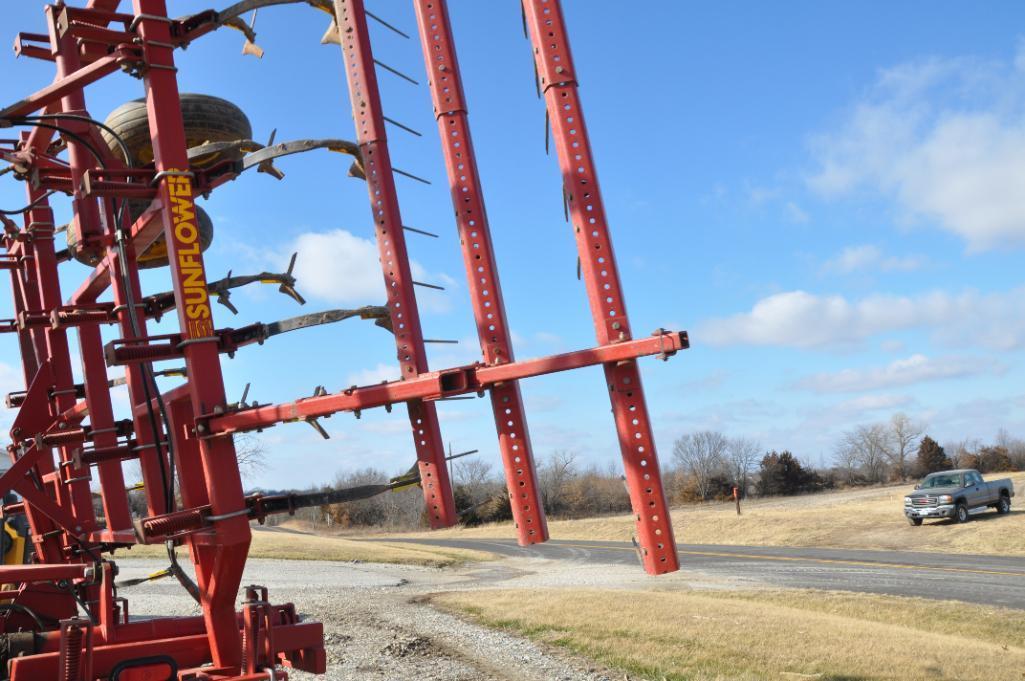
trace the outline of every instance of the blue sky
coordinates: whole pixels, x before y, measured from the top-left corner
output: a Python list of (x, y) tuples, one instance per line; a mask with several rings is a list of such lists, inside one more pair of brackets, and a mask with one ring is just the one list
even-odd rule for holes
[[(922, 420), (939, 441), (992, 437), (1000, 426), (1025, 436), (1024, 281), (1020, 268), (1025, 229), (1025, 8), (1014, 2), (989, 2), (984, 12), (958, 2), (856, 3), (650, 3), (626, 13), (619, 2), (564, 0), (582, 92), (634, 330), (639, 334), (661, 327), (689, 330), (693, 348), (665, 363), (642, 361), (657, 442), (666, 461), (675, 437), (710, 427), (793, 452), (812, 463), (828, 462), (842, 430), (902, 411)], [(521, 359), (591, 346), (595, 343), (570, 228), (563, 222), (557, 163), (544, 152), (544, 109), (535, 96), (530, 51), (522, 35), (518, 3), (451, 0), (450, 5), (508, 313)], [(302, 309), (270, 287), (237, 292), (238, 317), (217, 307), (217, 326), (240, 326), (321, 309), (378, 303), (384, 298), (363, 183), (346, 177), (345, 158), (322, 152), (281, 160), (284, 182), (253, 174), (223, 187), (205, 203), (218, 232), (206, 262), (211, 278), (280, 267), (299, 249), (299, 288), (310, 302)], [(201, 40), (179, 55), (181, 90), (226, 96), (248, 112), (256, 138), (354, 137), (337, 45), (321, 46), (326, 15), (300, 6), (262, 10), (256, 27), (265, 58), (242, 57), (240, 34), (227, 30)], [(431, 368), (470, 363), (479, 357), (428, 90), (380, 73), (386, 114), (425, 133), (421, 139), (390, 129), (394, 165), (433, 180), (431, 187), (398, 178), (404, 223), (441, 234), (441, 238), (407, 237), (418, 278), (447, 286), (445, 293), (418, 290), (426, 337), (460, 339), (459, 346), (431, 346)], [(388, 378), (396, 365), (391, 338), (375, 326), (350, 322), (277, 338), (223, 363), (231, 400), (251, 381), (250, 397), (266, 403)], [(265, 431), (269, 466), (250, 481), (270, 488), (328, 482), (337, 472), (370, 466), (398, 472), (414, 459), (404, 417), (399, 410), (327, 419), (328, 442), (300, 423)], [(602, 466), (619, 458), (600, 368), (528, 380), (523, 387), (536, 455), (567, 448)], [(442, 432), (456, 450), (475, 448), (499, 466), (489, 402), (477, 400), (441, 404)], [(5, 104), (49, 83), (53, 67), (2, 53), (0, 71)], [(419, 44), (373, 26), (376, 57), (425, 82)], [(101, 118), (124, 100), (142, 95), (139, 82), (119, 74), (88, 92), (90, 111)], [(4, 34), (42, 31), (41, 3), (19, 3), (3, 9)], [(368, 8), (413, 34), (415, 26), (411, 3), (368, 0)], [(3, 391), (19, 388), (14, 338), (0, 338)], [(23, 204), (22, 186), (0, 177), (0, 206)], [(87, 270), (71, 263), (62, 268), (66, 294)], [(147, 292), (168, 289), (167, 271), (146, 274)], [(174, 3), (179, 13), (208, 8), (192, 0)]]

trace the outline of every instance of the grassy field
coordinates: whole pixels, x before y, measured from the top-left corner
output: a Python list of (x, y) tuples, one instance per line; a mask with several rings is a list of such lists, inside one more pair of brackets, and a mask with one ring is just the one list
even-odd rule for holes
[(485, 625), (513, 631), (653, 680), (710, 680), (815, 679), (841, 681), (880, 679), (975, 680), (1019, 677), (1025, 661), (1025, 613), (989, 607), (875, 595), (810, 591), (751, 591), (503, 590), (439, 594), (431, 600), (440, 607), (464, 614)]
[[(913, 488), (912, 484), (878, 488), (849, 490), (794, 497), (753, 501), (743, 504), (743, 515), (737, 516), (732, 504), (703, 504), (674, 509), (671, 513), (678, 543), (833, 547), (842, 548), (907, 550), (1012, 555), (1025, 555), (1025, 510), (1014, 510), (1009, 516), (996, 516), (993, 512), (976, 516), (967, 524), (957, 525), (947, 521), (928, 521), (920, 527), (909, 526), (903, 516), (903, 496)], [(587, 519), (550, 521), (550, 535), (556, 539), (594, 540), (600, 539), (629, 541), (634, 532), (633, 516), (623, 515)], [(433, 533), (429, 536), (488, 537), (515, 537), (514, 529), (508, 523), (472, 528), (457, 528)], [(1025, 473), (987, 476), (991, 478), (1011, 477), (1017, 489), (1025, 492)], [(1014, 499), (1025, 505), (1025, 497)]]
[[(250, 558), (338, 561), (354, 561), (405, 564), (439, 567), (446, 567), (473, 561), (486, 560), (494, 557), (487, 553), (469, 550), (354, 540), (345, 538), (319, 536), (290, 532), (254, 530)], [(118, 551), (117, 558), (161, 558), (166, 556), (166, 550), (162, 545), (136, 546), (128, 551)], [(186, 554), (186, 549), (179, 549), (179, 555)]]

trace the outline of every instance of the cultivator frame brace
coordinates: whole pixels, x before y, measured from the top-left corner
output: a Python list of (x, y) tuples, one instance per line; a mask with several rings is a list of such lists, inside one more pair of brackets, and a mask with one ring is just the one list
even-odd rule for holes
[[(87, 6), (46, 5), (47, 34), (20, 33), (16, 53), (56, 64), (54, 83), (0, 111), (0, 126), (28, 128), (15, 140), (0, 140), (0, 156), (26, 184), (28, 207), (4, 217), (2, 268), (10, 272), (16, 319), (0, 322), (0, 331), (17, 334), (27, 388), (7, 398), (18, 410), (10, 434), (11, 468), (0, 477), (0, 495), (15, 491), (22, 500), (4, 506), (4, 515), (25, 514), (35, 555), (30, 564), (0, 566), (3, 657), (12, 681), (267, 680), (288, 678), (281, 666), (323, 673), (326, 663), (321, 624), (300, 621), (292, 605), (271, 605), (263, 587), (247, 586), (240, 612), (235, 605), (251, 538), (250, 520), (308, 505), (349, 501), (419, 481), (432, 528), (457, 523), (434, 402), (449, 397), (490, 393), (518, 540), (526, 545), (548, 539), (518, 380), (522, 378), (601, 364), (605, 372), (634, 511), (640, 559), (650, 574), (679, 569), (637, 362), (642, 355), (667, 358), (688, 346), (686, 333), (662, 331), (634, 340), (629, 326), (558, 0), (524, 0), (523, 8), (562, 173), (565, 198), (599, 342), (595, 348), (515, 362), (470, 133), (466, 105), (445, 0), (413, 0), (452, 196), (482, 354), (479, 363), (431, 372), (427, 361), (388, 146), (363, 0), (244, 0), (221, 12), (211, 10), (181, 19), (169, 18), (165, 0), (132, 0), (130, 12), (120, 12), (121, 0), (89, 0)], [(270, 173), (272, 157), (324, 146), (357, 155), (356, 176), (365, 176), (388, 297), (385, 308), (334, 311), (274, 324), (222, 330), (214, 327), (211, 294), (226, 303), (228, 289), (262, 277), (241, 277), (208, 283), (195, 224), (195, 195), (208, 193), (253, 166)], [(248, 53), (257, 53), (252, 29), (237, 18), (250, 8), (305, 3), (330, 14), (343, 57), (358, 142), (333, 140), (285, 144), (199, 166), (189, 163), (198, 151), (187, 147), (173, 51), (226, 24), (245, 32)], [(420, 474), (385, 485), (306, 495), (244, 495), (232, 435), (245, 431), (405, 402)], [(270, 405), (227, 403), (219, 357), (282, 331), (353, 316), (375, 319), (394, 333), (402, 380)], [(112, 552), (138, 544), (166, 544), (173, 573), (203, 607), (200, 617), (129, 618), (127, 600), (118, 594)], [(108, 151), (86, 106), (85, 87), (119, 70), (143, 80), (154, 162), (135, 168)], [(71, 195), (75, 241), (97, 251), (98, 265), (64, 304), (57, 273), (65, 258), (54, 249), (53, 194)], [(166, 243), (173, 291), (144, 297), (136, 258), (162, 236)], [(148, 511), (142, 519), (131, 515), (121, 463), (139, 459)], [(132, 407), (129, 419), (115, 418), (106, 366), (123, 366)], [(174, 306), (180, 332), (151, 337), (145, 325)], [(77, 334), (84, 383), (74, 384), (67, 331)], [(196, 574), (195, 584), (180, 568), (173, 550), (186, 546)], [(183, 375), (184, 383), (160, 394), (153, 375)], [(149, 207), (133, 219), (123, 207), (126, 199), (148, 200)], [(121, 338), (103, 346), (99, 325), (116, 324)], [(300, 302), (290, 270), (275, 281)], [(153, 370), (153, 362), (184, 361), (184, 369)], [(93, 511), (92, 485), (98, 482), (102, 519)], [(112, 302), (98, 300), (109, 287)]]

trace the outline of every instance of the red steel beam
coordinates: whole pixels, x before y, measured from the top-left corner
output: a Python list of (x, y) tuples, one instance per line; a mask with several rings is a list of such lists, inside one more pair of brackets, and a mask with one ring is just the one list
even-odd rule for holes
[[(423, 54), (444, 156), (477, 331), (485, 364), (490, 366), (514, 362), (510, 329), (507, 322), (497, 267), (469, 125), (467, 108), (445, 0), (414, 0)], [(519, 385), (515, 380), (489, 390), (513, 517), (521, 546), (548, 540), (547, 522), (539, 490), (533, 452)]]
[[(161, 222), (160, 217), (163, 206), (157, 198), (148, 207), (129, 228), (128, 240), (131, 242), (136, 253), (144, 252), (160, 235)], [(105, 258), (96, 265), (94, 269), (69, 300), (69, 305), (94, 302), (104, 290), (110, 286), (110, 271), (111, 263), (109, 258)]]
[[(341, 38), (341, 47), (357, 136), (362, 155), (373, 218), (402, 378), (412, 379), (429, 371), (418, 310), (385, 131), (381, 102), (364, 8), (362, 0), (335, 0), (335, 15)], [(407, 404), (420, 473), (431, 526), (435, 528), (452, 526), (458, 521), (444, 454), (444, 447), (435, 405), (415, 400)]]
[(91, 567), (84, 564), (57, 564), (40, 564), (10, 565), (0, 566), (0, 584), (11, 584), (23, 582), (47, 582), (59, 580), (70, 580), (84, 578), (86, 570)]
[[(26, 214), (26, 231), (32, 235), (31, 243), (39, 303), (42, 309), (50, 309), (61, 304), (60, 282), (58, 276), (54, 245), (54, 218), (48, 202), (44, 199)], [(88, 470), (73, 466), (73, 447), (64, 446), (59, 449), (63, 472), (75, 482), (56, 485), (57, 502), (74, 520), (65, 526), (71, 531), (93, 531), (96, 522), (88, 479)], [(49, 404), (51, 419), (55, 422), (62, 412), (75, 406), (76, 400), (67, 335), (64, 329), (45, 328), (46, 354), (52, 370), (51, 397)], [(39, 199), (38, 190), (28, 188), (27, 196), (30, 203)], [(42, 458), (49, 462), (53, 459), (47, 454)], [(47, 513), (52, 519), (57, 520), (52, 513)], [(42, 469), (43, 474), (51, 471)]]
[[(114, 425), (114, 414), (105, 366), (100, 328), (98, 324), (89, 324), (78, 327), (78, 333), (87, 408), (92, 429), (93, 445), (97, 449), (115, 447), (118, 440)], [(132, 530), (132, 524), (121, 461), (106, 461), (97, 465), (101, 496), (107, 527), (109, 531)]]
[(263, 406), (209, 418), (206, 429), (210, 433), (226, 433), (268, 427), (276, 424), (326, 416), (342, 411), (352, 411), (380, 407), (408, 401), (435, 400), (444, 397), (483, 391), (525, 378), (602, 364), (632, 363), (637, 357), (654, 355), (668, 356), (688, 346), (687, 335), (683, 333), (661, 332), (649, 338), (624, 342), (542, 358), (497, 365), (491, 367), (476, 365), (425, 373), (406, 380), (349, 389), (340, 393), (302, 399), (289, 403)]
[[(574, 66), (559, 0), (522, 0), (533, 47), (536, 65), (548, 112), (581, 263), (581, 274), (585, 282), (598, 340), (602, 344), (621, 342), (631, 338), (625, 305), (578, 90), (577, 73)], [(620, 442), (632, 507), (637, 519), (636, 532), (645, 569), (653, 575), (678, 570), (678, 557), (667, 503), (664, 496), (651, 426), (636, 361), (605, 365), (605, 372)]]
[[(88, 482), (89, 470), (74, 465), (73, 446), (61, 448), (62, 467), (58, 471), (54, 470), (52, 452), (47, 448), (38, 451), (34, 446), (14, 466), (20, 470), (28, 466), (35, 480), (41, 480), (43, 492), (23, 473), (12, 477), (4, 476), (4, 484), (23, 495), (26, 501), (26, 511), (37, 553), (44, 560), (58, 562), (64, 559), (61, 546), (65, 543), (58, 526), (74, 536), (85, 536), (96, 526)], [(71, 382), (70, 357), (66, 334), (61, 329), (39, 328), (30, 344), (22, 346), (25, 369), (34, 372), (29, 383), (46, 393), (45, 402), (27, 407), (36, 411), (33, 431), (47, 428), (38, 418), (48, 419), (48, 423), (73, 427), (77, 422), (72, 413), (85, 402), (76, 404)], [(24, 300), (32, 300), (34, 309), (59, 305), (60, 290), (53, 244), (53, 219), (48, 204), (44, 201), (25, 214), (25, 240), (20, 243), (19, 271), (15, 282), (15, 309), (20, 317), (24, 312)], [(125, 503), (121, 522), (130, 527)], [(29, 190), (29, 201), (39, 198), (39, 190)], [(42, 358), (45, 362), (40, 366), (37, 358)]]
[[(167, 512), (167, 479), (169, 465), (165, 451), (154, 444), (165, 439), (165, 434), (159, 423), (154, 428), (154, 420), (147, 418), (148, 413), (140, 413), (133, 409), (132, 414), (137, 444), (140, 448), (139, 464), (147, 502), (147, 512), (151, 515)], [(112, 282), (113, 303), (118, 311), (116, 315), (121, 333), (126, 340), (143, 336), (148, 333), (145, 315), (137, 313), (137, 325), (132, 323), (129, 306), (134, 302), (137, 306), (142, 298), (138, 270), (135, 264), (135, 250), (127, 245), (125, 263), (115, 254), (109, 253), (105, 260), (108, 266), (108, 284)], [(131, 404), (146, 403), (146, 378), (140, 365), (126, 365), (125, 378)], [(115, 218), (108, 202), (106, 213), (108, 221), (113, 225)]]
[[(48, 6), (45, 10), (52, 43), (58, 45), (55, 61), (58, 80), (64, 80), (82, 70), (77, 41), (68, 33), (60, 35), (54, 11), (61, 11), (55, 6)], [(102, 232), (99, 216), (99, 207), (95, 197), (83, 196), (76, 191), (73, 200), (73, 219), (67, 228), (79, 243)], [(69, 137), (66, 139), (70, 173), (74, 189), (80, 187), (85, 170), (95, 166), (99, 160), (92, 158), (89, 151), (77, 141)], [(80, 116), (86, 112), (84, 89), (77, 89), (67, 93), (62, 99), (61, 105), (64, 112), (75, 112)], [(89, 125), (80, 121), (64, 120), (61, 125), (88, 140), (90, 131)]]
[[(103, 355), (101, 333), (96, 323), (78, 329), (81, 361), (86, 394), (86, 403), (94, 437), (93, 442), (96, 448), (113, 447), (117, 442), (113, 411)], [(123, 472), (119, 461), (106, 461), (97, 466), (100, 483), (100, 491), (107, 527), (109, 531), (131, 530), (132, 524)], [(70, 34), (58, 35), (53, 7), (47, 7), (46, 13), (53, 43), (60, 46), (55, 56), (58, 79), (64, 79), (82, 68), (77, 43)], [(74, 218), (67, 228), (75, 231), (77, 240), (103, 233), (97, 198), (76, 196), (74, 202)], [(79, 186), (86, 170), (95, 166), (99, 160), (91, 157), (90, 152), (73, 140), (68, 139), (69, 167), (74, 185)], [(86, 108), (84, 90), (79, 89), (68, 93), (62, 100), (62, 111), (84, 114)], [(65, 125), (87, 138), (92, 131), (85, 123), (66, 120)], [(81, 470), (73, 467), (68, 469), (71, 477), (91, 478), (88, 465)]]
[(119, 47), (112, 53), (63, 78), (58, 78), (50, 85), (22, 100), (0, 111), (0, 118), (14, 118), (31, 114), (64, 97), (77, 91), (109, 74), (118, 70), (121, 63), (127, 60), (135, 60), (139, 57), (131, 47)]
[[(133, 0), (132, 6), (138, 18), (138, 29), (148, 67), (143, 78), (156, 169), (160, 177), (158, 195), (179, 324), (181, 329), (192, 404), (195, 414), (226, 403), (219, 354), (213, 336), (212, 312), (206, 289), (206, 278), (195, 219), (194, 189), (189, 176), (185, 132), (165, 0)], [(214, 666), (239, 668), (242, 663), (242, 646), (236, 622), (235, 603), (251, 538), (248, 520), (237, 513), (246, 509), (233, 439), (229, 437), (212, 437), (201, 441), (199, 450), (213, 514), (222, 518), (216, 522), (202, 545), (194, 544), (192, 550)]]

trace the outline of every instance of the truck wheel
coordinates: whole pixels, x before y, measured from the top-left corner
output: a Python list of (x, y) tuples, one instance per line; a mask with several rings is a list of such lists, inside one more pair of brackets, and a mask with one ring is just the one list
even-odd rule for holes
[(913, 526), (921, 526), (923, 522), (923, 518), (911, 517), (907, 517), (908, 522)]
[(998, 503), (996, 509), (999, 514), (1006, 514), (1010, 512), (1011, 505), (1009, 497), (1006, 495), (1002, 494)]
[(955, 519), (957, 523), (964, 523), (968, 521), (970, 516), (969, 515), (967, 507), (964, 502), (957, 503), (955, 514)]
[[(168, 262), (165, 238), (162, 234), (146, 251), (136, 257), (139, 269), (148, 269), (167, 266)], [(103, 247), (88, 249), (81, 248), (75, 237), (73, 229), (69, 228), (66, 232), (68, 250), (77, 261), (90, 266), (96, 266), (104, 254)], [(212, 220), (206, 211), (200, 205), (195, 205), (196, 221), (201, 251), (205, 252), (212, 243), (214, 232)], [(136, 220), (149, 206), (150, 200), (128, 200), (126, 208), (132, 220)]]
[[(186, 147), (192, 147), (208, 142), (229, 142), (252, 138), (251, 124), (244, 113), (235, 104), (217, 97), (183, 92), (180, 96), (181, 109), (186, 136)], [(143, 98), (125, 103), (113, 111), (104, 122), (124, 140), (135, 166), (142, 166), (152, 162), (153, 154), (146, 102)], [(105, 130), (100, 133), (115, 157), (122, 158), (123, 153), (112, 135)]]

